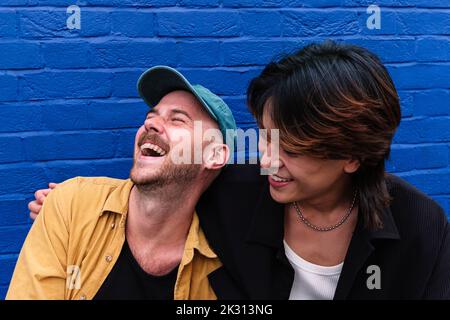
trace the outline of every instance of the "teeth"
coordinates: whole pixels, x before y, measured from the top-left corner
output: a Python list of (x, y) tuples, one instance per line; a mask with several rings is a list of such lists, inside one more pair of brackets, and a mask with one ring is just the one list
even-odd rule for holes
[(153, 150), (162, 156), (163, 156), (167, 153), (165, 151), (158, 146), (150, 143), (146, 143), (141, 146), (141, 151), (145, 149), (149, 149)]
[(292, 180), (290, 179), (281, 178), (275, 175), (273, 175), (271, 176), (274, 181), (279, 182), (288, 182)]

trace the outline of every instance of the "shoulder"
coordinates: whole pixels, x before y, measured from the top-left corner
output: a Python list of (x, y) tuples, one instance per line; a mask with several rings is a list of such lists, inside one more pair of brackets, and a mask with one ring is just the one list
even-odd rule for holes
[(255, 204), (261, 193), (262, 188), (264, 188), (264, 182), (267, 182), (267, 177), (260, 174), (260, 167), (257, 165), (228, 165), (220, 174), (202, 196), (199, 203), (201, 205), (207, 205), (213, 213), (218, 208), (222, 211), (229, 212), (228, 215), (238, 211), (247, 210), (247, 204)]
[[(216, 232), (225, 233), (231, 230), (235, 234), (240, 233), (244, 233), (249, 224), (257, 203), (260, 198), (265, 186), (264, 182), (267, 182), (267, 177), (260, 175), (260, 167), (257, 165), (228, 165), (221, 173), (204, 193), (197, 205), (197, 210), (202, 227), (207, 235), (207, 237)], [(214, 232), (211, 232), (212, 228)]]
[(91, 216), (97, 216), (102, 208), (105, 202), (113, 191), (127, 183), (127, 180), (116, 179), (105, 177), (75, 177), (58, 184), (56, 188), (50, 192), (44, 204), (44, 207), (48, 201), (63, 218), (68, 223), (76, 219), (85, 219)]
[(447, 223), (447, 218), (442, 207), (430, 197), (405, 180), (397, 176), (388, 173), (386, 181), (389, 192), (392, 198), (391, 205), (391, 209), (399, 218), (404, 216), (414, 221), (418, 221), (426, 219), (427, 221), (437, 223)]
[(388, 189), (392, 199), (390, 206), (391, 211), (402, 239), (408, 239), (413, 240), (417, 243), (423, 242), (431, 242), (438, 246), (448, 231), (448, 218), (440, 205), (424, 193), (400, 177), (388, 173), (386, 181)]

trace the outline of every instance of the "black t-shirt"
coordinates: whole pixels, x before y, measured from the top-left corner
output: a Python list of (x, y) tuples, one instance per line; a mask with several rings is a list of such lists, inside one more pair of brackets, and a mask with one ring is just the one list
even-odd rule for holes
[(93, 300), (124, 300), (128, 299), (147, 300), (173, 300), (174, 294), (174, 288), (177, 275), (178, 267), (174, 268), (170, 273), (162, 276), (154, 276), (147, 273), (143, 270), (135, 259), (130, 249), (126, 239), (119, 257), (116, 263), (99, 290)]

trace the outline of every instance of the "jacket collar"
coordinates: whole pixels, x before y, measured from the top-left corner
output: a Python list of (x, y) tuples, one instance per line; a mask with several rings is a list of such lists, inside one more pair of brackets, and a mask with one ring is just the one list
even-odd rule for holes
[(365, 228), (363, 223), (362, 214), (359, 214), (356, 228), (348, 249), (347, 253), (335, 293), (334, 299), (339, 300), (346, 299), (348, 296), (358, 273), (364, 265), (369, 257), (375, 249), (376, 242), (379, 240), (399, 240), (400, 236), (396, 225), (392, 215), (391, 209), (388, 207), (383, 212), (382, 221), (383, 227), (374, 231), (369, 230)]
[(128, 206), (129, 198), (131, 190), (134, 185), (130, 179), (125, 180), (111, 192), (106, 200), (102, 209), (100, 213), (100, 216), (107, 212), (117, 213), (121, 215), (126, 216), (128, 210)]

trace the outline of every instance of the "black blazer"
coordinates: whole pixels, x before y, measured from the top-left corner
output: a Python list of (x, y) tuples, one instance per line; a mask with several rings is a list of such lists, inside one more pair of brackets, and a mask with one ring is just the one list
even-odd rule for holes
[[(388, 175), (387, 182), (389, 192), (393, 199), (390, 207), (385, 210), (383, 218), (384, 227), (372, 233), (364, 228), (360, 216), (346, 256), (336, 290), (334, 299), (450, 299), (450, 230), (449, 223), (441, 207), (424, 194), (403, 180), (393, 175)], [(283, 206), (273, 201), (270, 195), (267, 177), (259, 174), (259, 167), (255, 165), (229, 165), (205, 193), (198, 204), (197, 209), (201, 226), (210, 244), (223, 263), (222, 267), (209, 275), (210, 282), (219, 299), (288, 299), (294, 278), (294, 271), (284, 254), (283, 239)], [(371, 274), (367, 270), (373, 264), (380, 268), (381, 289), (368, 289), (367, 282)]]

